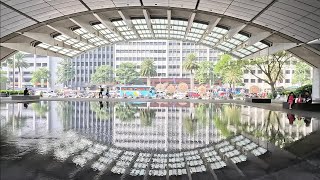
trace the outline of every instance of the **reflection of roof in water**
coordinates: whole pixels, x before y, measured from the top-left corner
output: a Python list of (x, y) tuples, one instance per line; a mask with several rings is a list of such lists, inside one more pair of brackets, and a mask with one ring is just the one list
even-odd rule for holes
[[(65, 137), (58, 142), (52, 144), (53, 156), (58, 160), (63, 162), (69, 160), (78, 166), (83, 167), (85, 166), (90, 167), (100, 175), (108, 169), (115, 174), (129, 174), (132, 176), (145, 176), (146, 174), (149, 176), (177, 176), (209, 171), (224, 168), (229, 160), (235, 165), (247, 160), (247, 153), (251, 154), (257, 157), (267, 152), (266, 149), (253, 142), (248, 138), (242, 135), (238, 135), (220, 142), (203, 147), (185, 151), (168, 152), (164, 153), (150, 152), (145, 152), (130, 150), (126, 150), (121, 148), (94, 143), (93, 141), (83, 138), (72, 132), (68, 132)], [(39, 152), (45, 153), (41, 147), (46, 147), (46, 152), (48, 152), (48, 146), (39, 146)]]

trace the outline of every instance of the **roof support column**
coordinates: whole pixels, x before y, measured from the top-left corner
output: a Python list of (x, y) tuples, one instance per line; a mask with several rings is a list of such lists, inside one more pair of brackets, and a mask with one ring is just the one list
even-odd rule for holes
[(312, 90), (312, 99), (315, 100), (320, 100), (320, 68), (313, 67), (313, 75)]
[(236, 51), (243, 48), (253, 45), (256, 43), (261, 41), (262, 40), (263, 40), (268, 37), (273, 33), (269, 32), (260, 32), (260, 33), (252, 35), (248, 40), (238, 45), (238, 46), (231, 50), (232, 51)]
[(125, 39), (121, 34), (116, 28), (110, 20), (104, 17), (103, 16), (103, 15), (95, 13), (92, 14), (105, 26), (112, 32), (117, 35), (123, 38), (124, 39)]
[(276, 53), (280, 51), (287, 50), (295, 47), (300, 45), (301, 44), (293, 43), (272, 43), (274, 44), (270, 47), (264, 49), (255, 53), (245, 57), (245, 59), (252, 58), (260, 57), (261, 56), (265, 56)]
[(171, 25), (171, 10), (167, 10), (167, 14), (168, 28), (167, 26), (168, 32), (168, 39), (170, 39), (170, 35)]
[(135, 28), (132, 22), (130, 17), (124, 14), (123, 13), (122, 11), (118, 10), (118, 12), (121, 17), (125, 22), (128, 27), (134, 32), (138, 39), (142, 39), (141, 38), (139, 35), (139, 34)]
[(149, 12), (145, 9), (143, 9), (143, 13), (148, 27), (151, 33), (153, 38), (155, 38), (154, 32), (152, 27), (150, 19), (150, 15)]
[(195, 17), (196, 13), (194, 11), (190, 16), (188, 22), (188, 23), (186, 31), (184, 38), (185, 39), (190, 31)]
[(240, 24), (238, 25), (237, 25), (233, 27), (230, 29), (229, 29), (228, 33), (217, 42), (214, 46), (215, 47), (216, 47), (222, 43), (228, 40), (229, 39), (230, 39), (235, 35), (241, 31), (247, 24)]
[(211, 33), (214, 28), (214, 26), (215, 28), (220, 21), (221, 19), (220, 17), (216, 19), (209, 22), (209, 24), (205, 32), (202, 36), (198, 42), (198, 43), (202, 41), (207, 36)]

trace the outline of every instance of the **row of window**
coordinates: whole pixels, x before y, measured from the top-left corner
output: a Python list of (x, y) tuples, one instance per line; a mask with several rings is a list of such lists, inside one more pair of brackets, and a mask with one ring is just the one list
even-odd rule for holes
[(166, 61), (166, 57), (118, 57), (117, 56), (116, 61), (142, 61), (146, 59), (151, 59), (155, 61)]
[[(250, 79), (250, 83), (256, 83), (256, 79)], [(290, 83), (290, 79), (285, 79), (284, 83)], [(262, 83), (264, 82), (260, 79), (257, 79), (257, 83)], [(244, 83), (249, 83), (249, 79), (244, 79)], [(279, 79), (279, 83), (283, 83), (283, 82), (282, 78), (280, 81)]]
[[(292, 73), (293, 74), (294, 74), (294, 70), (289, 71), (291, 70), (285, 70), (285, 74), (290, 74), (291, 71)], [(244, 74), (248, 74), (250, 72), (248, 70), (244, 70)], [(255, 70), (251, 70), (251, 74), (255, 74), (257, 72)], [(258, 70), (257, 73), (258, 74), (262, 74), (262, 70)]]
[(96, 67), (94, 66), (108, 65), (113, 66), (113, 62), (109, 63), (110, 62), (73, 62), (73, 66), (92, 66)]
[[(32, 66), (36, 65), (36, 67), (46, 67), (49, 65), (46, 63), (28, 63), (29, 67), (34, 67)], [(4, 67), (8, 66), (7, 65), (7, 63), (2, 63), (1, 65)]]
[[(83, 54), (82, 53), (81, 58), (87, 58), (85, 59), (91, 58), (89, 59), (96, 58), (94, 59), (99, 58), (105, 58), (110, 59), (108, 58), (112, 59), (113, 58), (113, 54), (111, 51), (110, 53), (106, 53), (105, 55), (105, 53), (93, 54), (89, 53)], [(78, 57), (80, 57), (79, 55)]]
[(166, 45), (166, 42), (121, 42), (123, 43), (118, 43), (118, 45)]
[(129, 50), (118, 50), (120, 49), (116, 50), (116, 53), (166, 53), (166, 50), (131, 50), (133, 49)]

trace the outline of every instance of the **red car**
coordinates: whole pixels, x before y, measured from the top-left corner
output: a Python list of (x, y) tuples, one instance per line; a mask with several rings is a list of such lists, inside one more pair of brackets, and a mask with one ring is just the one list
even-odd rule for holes
[(187, 95), (188, 98), (200, 98), (201, 97), (199, 93), (195, 92), (188, 92)]

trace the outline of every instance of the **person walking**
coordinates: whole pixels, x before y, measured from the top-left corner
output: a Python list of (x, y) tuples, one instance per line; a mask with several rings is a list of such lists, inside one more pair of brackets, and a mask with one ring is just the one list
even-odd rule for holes
[(287, 102), (289, 105), (289, 109), (292, 109), (292, 106), (295, 100), (295, 94), (294, 96), (293, 92), (290, 92), (289, 96), (288, 97)]
[(103, 94), (103, 89), (101, 85), (99, 87), (100, 91), (99, 92), (99, 98), (102, 98), (103, 96), (102, 92)]
[(110, 96), (109, 91), (109, 87), (107, 87), (106, 91), (106, 95), (109, 99)]

